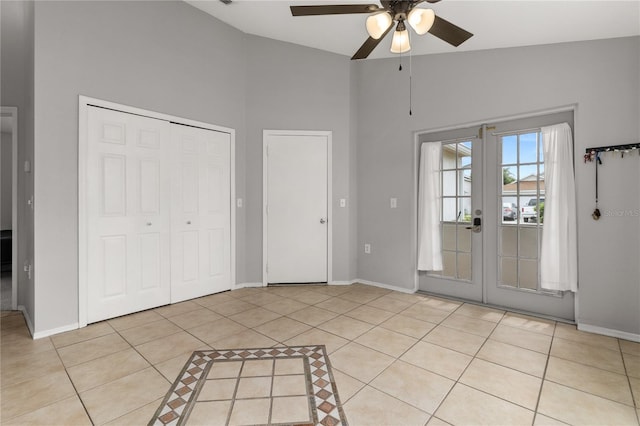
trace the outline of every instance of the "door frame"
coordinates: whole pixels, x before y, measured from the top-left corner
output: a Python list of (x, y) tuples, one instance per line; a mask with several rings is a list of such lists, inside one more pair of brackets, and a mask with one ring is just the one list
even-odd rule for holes
[(143, 109), (113, 102), (79, 95), (78, 146), (78, 295), (78, 328), (87, 326), (88, 284), (88, 258), (87, 253), (88, 243), (87, 202), (87, 178), (88, 174), (87, 167), (88, 133), (88, 119), (89, 107), (94, 106), (166, 121), (173, 123), (228, 133), (231, 137), (230, 142), (230, 249), (231, 270), (230, 274), (231, 288), (236, 289), (236, 214), (235, 191), (235, 129)]
[(281, 130), (263, 130), (263, 194), (262, 217), (263, 240), (262, 261), (262, 286), (266, 287), (268, 283), (267, 261), (268, 257), (268, 224), (267, 220), (268, 192), (268, 170), (267, 139), (271, 136), (323, 136), (327, 138), (327, 220), (328, 224), (327, 233), (327, 283), (332, 283), (332, 230), (333, 226), (332, 183), (332, 131)]
[(18, 310), (17, 300), (18, 286), (18, 193), (18, 111), (17, 107), (10, 107), (2, 106), (0, 114), (3, 118), (7, 117), (10, 121), (12, 134), (12, 180), (11, 184), (12, 188), (12, 253), (12, 268), (11, 283), (12, 287), (11, 300), (11, 310)]
[[(413, 148), (414, 152), (413, 175), (413, 197), (412, 216), (411, 220), (412, 226), (411, 232), (414, 237), (412, 247), (412, 255), (414, 271), (414, 292), (419, 291), (419, 271), (417, 270), (418, 254), (418, 188), (420, 152), (420, 136), (425, 134), (463, 129), (473, 127), (482, 128), (485, 133), (487, 123), (495, 123), (528, 118), (570, 111), (573, 112), (574, 122), (574, 139), (578, 139), (579, 135), (578, 116), (578, 104), (570, 104), (552, 108), (507, 116), (494, 117), (479, 121), (470, 122), (449, 126), (424, 129), (413, 132)], [(487, 280), (488, 267), (483, 267), (482, 281), (483, 285), (482, 293), (483, 295), (483, 303), (487, 302), (486, 286), (484, 284)], [(577, 292), (574, 297), (574, 318), (579, 318), (579, 297)], [(483, 238), (482, 247), (483, 254), (488, 248), (488, 238)], [(487, 175), (488, 171), (483, 168), (483, 181), (487, 179)], [(483, 150), (483, 164), (485, 161), (485, 150)], [(483, 209), (483, 217), (485, 216), (486, 206)], [(483, 205), (488, 203), (483, 198)], [(578, 242), (578, 256), (580, 251)], [(484, 193), (482, 197), (487, 197)], [(485, 262), (484, 255), (482, 261)]]

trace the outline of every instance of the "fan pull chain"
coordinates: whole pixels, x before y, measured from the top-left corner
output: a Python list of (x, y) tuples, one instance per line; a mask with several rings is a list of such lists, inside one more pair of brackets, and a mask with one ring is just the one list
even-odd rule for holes
[[(412, 116), (412, 53), (410, 49), (409, 52), (409, 116)], [(409, 30), (409, 42), (411, 42), (411, 33)]]

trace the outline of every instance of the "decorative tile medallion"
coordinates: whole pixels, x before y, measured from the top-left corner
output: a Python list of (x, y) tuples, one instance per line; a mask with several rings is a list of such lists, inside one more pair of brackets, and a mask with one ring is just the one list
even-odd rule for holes
[[(233, 417), (233, 423), (260, 424), (287, 425), (321, 425), (328, 426), (347, 425), (324, 344), (288, 347), (194, 351), (148, 425), (188, 425), (190, 416), (197, 417), (212, 405), (223, 408), (216, 411), (217, 419), (208, 414), (206, 418), (213, 424), (228, 424)], [(237, 407), (260, 402), (266, 403), (270, 409), (264, 412), (263, 417), (249, 417), (233, 411)], [(246, 392), (247, 384), (264, 383), (265, 379), (269, 384), (263, 391), (254, 385), (247, 398), (241, 399), (241, 394)], [(288, 418), (286, 412), (279, 411), (290, 402), (296, 402), (295, 412), (298, 417)], [(300, 401), (308, 401), (308, 408), (300, 406)], [(250, 362), (259, 360), (266, 361), (261, 363)], [(297, 359), (301, 362), (284, 361)], [(290, 385), (277, 386), (282, 383)]]

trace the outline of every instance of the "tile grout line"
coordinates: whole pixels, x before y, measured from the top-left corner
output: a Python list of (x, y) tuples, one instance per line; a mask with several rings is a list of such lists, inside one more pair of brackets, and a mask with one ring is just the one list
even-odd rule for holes
[(625, 360), (624, 353), (622, 349), (622, 345), (619, 338), (617, 339), (618, 345), (622, 359), (623, 365), (627, 379), (628, 384), (631, 394), (633, 405), (634, 411), (636, 415), (636, 420), (640, 426), (640, 411), (637, 402), (636, 404), (636, 399), (633, 388), (631, 384), (631, 377), (629, 376), (629, 372), (627, 368), (627, 364)]
[[(351, 400), (364, 389), (368, 386), (404, 404), (406, 404), (420, 411), (429, 415), (428, 423), (435, 414), (436, 411), (449, 394), (453, 388), (457, 383), (457, 379), (451, 388), (443, 398), (432, 414), (391, 394), (372, 385), (375, 380), (391, 367), (395, 362), (400, 361), (421, 369), (449, 380), (452, 379), (408, 362), (401, 360), (400, 358), (414, 347), (436, 328), (436, 326), (423, 335), (423, 337), (410, 346), (397, 357), (395, 357), (394, 361), (385, 368), (379, 373), (366, 383), (363, 384), (365, 385), (348, 399)], [(362, 345), (352, 339), (349, 343), (355, 343), (380, 353), (389, 357), (389, 355), (372, 348)], [(442, 321), (435, 326), (441, 325), (442, 322), (458, 309), (457, 307), (455, 310), (449, 312), (449, 314), (441, 320)], [(360, 382), (360, 380), (340, 370), (344, 374)], [(405, 310), (410, 308), (409, 306)]]
[[(48, 338), (54, 348), (59, 359), (63, 367), (68, 379), (72, 386), (76, 396), (80, 403), (91, 424), (95, 425), (95, 421), (90, 414), (88, 409), (78, 390), (69, 373), (67, 368), (62, 359), (55, 344), (54, 344), (52, 339), (49, 336)], [(93, 340), (92, 338), (88, 340)]]

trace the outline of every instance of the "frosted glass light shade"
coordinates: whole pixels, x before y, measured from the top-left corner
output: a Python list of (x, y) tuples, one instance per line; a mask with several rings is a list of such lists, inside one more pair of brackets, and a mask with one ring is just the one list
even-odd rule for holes
[(433, 24), (435, 19), (435, 15), (434, 11), (430, 9), (414, 8), (409, 12), (407, 19), (409, 23), (418, 35), (423, 35), (429, 31)]
[(393, 22), (391, 16), (386, 12), (382, 12), (370, 15), (366, 20), (366, 28), (368, 33), (371, 37), (375, 39), (379, 39), (385, 32)]
[(408, 30), (405, 29), (401, 31), (395, 31), (393, 37), (392, 44), (390, 49), (392, 53), (402, 53), (406, 52), (410, 50), (409, 37)]

